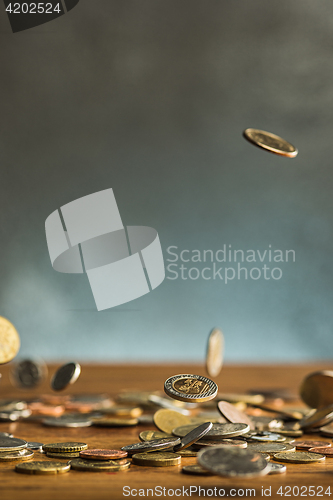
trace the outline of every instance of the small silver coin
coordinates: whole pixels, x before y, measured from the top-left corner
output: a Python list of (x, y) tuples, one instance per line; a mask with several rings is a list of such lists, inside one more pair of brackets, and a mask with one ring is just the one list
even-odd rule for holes
[(33, 451), (42, 451), (42, 447), (44, 443), (36, 442), (27, 442), (27, 448)]
[(13, 438), (13, 434), (12, 434), (5, 432), (0, 432), (0, 438), (3, 437), (8, 437)]
[(214, 439), (212, 440), (239, 436), (248, 433), (250, 429), (249, 425), (241, 423), (214, 423), (210, 431), (205, 435), (205, 439), (207, 440)]
[(73, 428), (82, 427), (87, 427), (91, 426), (93, 422), (89, 418), (85, 417), (73, 416), (68, 415), (64, 415), (60, 417), (50, 417), (43, 420), (42, 419), (42, 423), (47, 426), (54, 427), (75, 427)]
[(245, 449), (240, 449), (235, 447), (231, 447), (215, 446), (217, 447), (207, 448), (200, 451), (198, 455), (198, 463), (205, 469), (217, 475), (232, 477), (252, 477), (264, 475), (269, 472), (269, 464), (261, 454)]
[(130, 455), (152, 451), (167, 450), (165, 449), (173, 448), (181, 443), (180, 438), (173, 437), (175, 438), (165, 438), (137, 443), (125, 446), (120, 449), (126, 452)]
[(207, 422), (200, 425), (191, 431), (186, 435), (182, 438), (180, 444), (179, 444), (174, 447), (174, 451), (177, 452), (186, 448), (190, 446), (197, 441), (205, 436), (211, 429), (213, 425), (211, 422)]
[(211, 440), (201, 439), (193, 444), (194, 449), (200, 449), (204, 447), (221, 446), (233, 446), (241, 448), (247, 448), (247, 443), (245, 440), (241, 440), (230, 438), (231, 439), (225, 438), (227, 439)]
[(285, 473), (287, 469), (285, 465), (276, 463), (270, 463), (270, 469), (268, 473), (270, 475), (276, 474), (280, 474)]
[(51, 388), (56, 391), (64, 390), (68, 385), (75, 383), (79, 376), (81, 372), (81, 366), (77, 363), (71, 362), (60, 367), (56, 372), (53, 377), (51, 381)]
[(1, 437), (0, 440), (0, 452), (10, 451), (14, 451), (23, 449), (27, 447), (27, 442), (24, 440), (19, 439), (15, 438), (5, 437)]
[(0, 453), (0, 462), (19, 461), (23, 461), (30, 460), (34, 455), (33, 450), (24, 449), (22, 450), (4, 452)]
[(251, 435), (250, 439), (254, 441), (267, 442), (281, 442), (286, 440), (286, 438), (285, 437), (280, 435), (281, 434), (274, 433), (267, 431), (261, 431)]
[(46, 365), (42, 362), (27, 359), (19, 362), (15, 365), (11, 373), (11, 379), (13, 383), (19, 387), (28, 389), (33, 388), (37, 386), (44, 380), (47, 369), (46, 370)]

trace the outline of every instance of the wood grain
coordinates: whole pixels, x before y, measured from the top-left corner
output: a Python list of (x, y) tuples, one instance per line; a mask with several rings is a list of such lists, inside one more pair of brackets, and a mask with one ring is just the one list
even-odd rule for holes
[[(287, 474), (245, 480), (214, 477), (189, 476), (181, 473), (181, 466), (196, 463), (196, 458), (182, 458), (182, 465), (164, 468), (143, 467), (132, 465), (128, 471), (113, 473), (104, 472), (96, 473), (74, 471), (58, 476), (28, 476), (15, 473), (13, 463), (0, 464), (0, 500), (33, 499), (57, 500), (74, 499), (108, 499), (133, 498), (134, 494), (127, 497), (123, 495), (123, 487), (127, 486), (135, 490), (143, 489), (146, 496), (140, 496), (138, 491), (136, 496), (147, 499), (147, 488), (153, 489), (157, 486), (168, 489), (185, 489), (189, 493), (189, 487), (225, 489), (225, 496), (233, 496), (233, 489), (254, 489), (257, 497), (262, 498), (262, 489), (272, 488), (270, 498), (277, 499), (285, 498), (276, 494), (280, 486), (323, 486), (324, 490), (333, 483), (333, 459), (327, 458), (324, 463), (302, 465), (287, 464)], [(107, 393), (113, 396), (125, 389), (150, 390), (162, 390), (165, 379), (177, 373), (195, 373), (206, 375), (202, 365), (84, 365), (81, 376), (75, 385), (69, 388), (65, 393)], [(48, 442), (71, 441), (82, 441), (87, 443), (90, 448), (117, 448), (138, 441), (139, 432), (154, 428), (148, 425), (129, 428), (100, 428), (94, 427), (77, 429), (44, 427), (40, 424), (19, 422), (10, 424), (0, 422), (0, 432), (11, 432), (17, 437), (32, 441)], [(314, 365), (300, 366), (290, 365), (268, 366), (225, 366), (221, 374), (216, 379), (220, 392), (244, 392), (252, 388), (289, 388), (296, 393), (304, 376), (312, 371), (320, 369), (333, 369), (332, 362)], [(39, 394), (51, 392), (47, 381), (39, 390), (25, 391), (14, 388), (10, 383), (9, 376), (10, 365), (1, 367), (0, 398), (31, 398)], [(36, 453), (34, 459), (48, 459), (43, 455)], [(150, 490), (148, 498), (160, 498)], [(49, 378), (55, 370), (55, 366), (50, 366)], [(192, 493), (192, 498), (200, 498), (198, 493)], [(314, 435), (307, 435), (307, 439), (313, 439)]]

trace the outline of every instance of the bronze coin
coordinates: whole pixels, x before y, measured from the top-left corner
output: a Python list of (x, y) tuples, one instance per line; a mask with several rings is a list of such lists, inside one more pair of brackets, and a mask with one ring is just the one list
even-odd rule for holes
[(310, 448), (329, 448), (332, 446), (330, 442), (324, 441), (319, 441), (309, 440), (299, 441), (295, 440), (290, 443), (291, 444), (295, 446), (297, 450), (310, 450)]
[(333, 449), (330, 444), (330, 446), (328, 447), (317, 447), (311, 448), (307, 451), (314, 453), (318, 453), (326, 456), (330, 458), (333, 458)]
[(255, 425), (253, 421), (243, 412), (239, 410), (234, 406), (226, 401), (219, 401), (218, 406), (217, 404), (218, 409), (222, 416), (226, 418), (228, 422), (233, 423), (244, 423), (248, 425), (252, 431), (255, 429)]
[(88, 449), (80, 452), (80, 457), (85, 459), (94, 460), (102, 460), (119, 459), (127, 457), (127, 452), (121, 450), (105, 449)]

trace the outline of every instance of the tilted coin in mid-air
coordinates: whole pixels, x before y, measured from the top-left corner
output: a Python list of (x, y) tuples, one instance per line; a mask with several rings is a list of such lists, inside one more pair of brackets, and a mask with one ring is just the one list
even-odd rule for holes
[(12, 360), (17, 354), (19, 350), (20, 346), (20, 340), (19, 335), (13, 324), (5, 318), (0, 316), (0, 364), (5, 364)]
[(75, 383), (79, 376), (81, 372), (81, 366), (77, 363), (72, 362), (64, 365), (59, 368), (54, 375), (51, 381), (51, 388), (56, 391), (64, 390), (68, 385)]
[(211, 332), (208, 339), (206, 358), (206, 371), (210, 377), (214, 377), (218, 376), (222, 368), (223, 362), (224, 338), (222, 331), (216, 328), (214, 328)]
[(270, 152), (287, 157), (293, 158), (298, 155), (298, 150), (291, 144), (277, 135), (261, 130), (251, 128), (247, 128), (243, 133), (243, 135), (248, 141), (257, 146)]
[(177, 400), (188, 402), (204, 402), (215, 398), (217, 394), (218, 388), (217, 384), (208, 378), (203, 376), (190, 374), (180, 374), (171, 377), (166, 380), (164, 386), (164, 390), (167, 395)]
[(154, 415), (154, 422), (156, 426), (159, 430), (168, 434), (171, 434), (173, 429), (180, 426), (189, 425), (191, 420), (186, 416), (182, 414), (175, 410), (167, 409), (159, 409)]
[(318, 408), (326, 406), (333, 404), (333, 371), (324, 370), (311, 373), (306, 376), (302, 382), (300, 389), (300, 397), (306, 404), (312, 408)]
[(47, 373), (47, 369), (46, 364), (42, 361), (37, 360), (25, 359), (15, 364), (10, 374), (10, 377), (13, 384), (19, 387), (28, 389), (33, 388), (37, 386), (44, 380)]

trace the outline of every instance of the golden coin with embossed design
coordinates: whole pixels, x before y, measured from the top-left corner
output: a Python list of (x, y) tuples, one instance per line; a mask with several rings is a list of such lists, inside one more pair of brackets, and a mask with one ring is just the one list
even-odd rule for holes
[(19, 350), (20, 346), (20, 340), (19, 335), (13, 324), (5, 318), (0, 316), (0, 364), (8, 363), (10, 361), (16, 356)]
[(46, 452), (67, 453), (79, 452), (80, 451), (88, 448), (88, 445), (86, 443), (76, 442), (64, 442), (60, 443), (52, 443), (44, 444), (42, 448)]
[(206, 370), (209, 376), (214, 377), (218, 376), (222, 368), (223, 362), (224, 338), (222, 331), (216, 328), (214, 328), (210, 334), (208, 340), (207, 350), (206, 357)]
[(243, 136), (250, 142), (255, 145), (270, 152), (287, 157), (293, 158), (298, 155), (298, 150), (291, 144), (277, 135), (261, 130), (249, 128), (243, 132)]
[(320, 462), (325, 460), (325, 456), (317, 453), (307, 452), (299, 452), (289, 452), (285, 453), (283, 452), (277, 453), (273, 455), (273, 459), (278, 461), (296, 463), (307, 463)]
[(175, 410), (163, 409), (159, 409), (154, 415), (154, 422), (157, 427), (162, 431), (168, 434), (172, 434), (172, 430), (177, 427), (187, 425), (190, 423), (190, 419), (186, 416), (180, 413)]
[(146, 453), (140, 453), (132, 455), (132, 460), (133, 464), (145, 466), (162, 467), (179, 465), (181, 462), (181, 455), (169, 452), (148, 452)]
[(218, 388), (217, 384), (208, 378), (199, 375), (187, 374), (180, 374), (171, 377), (166, 380), (164, 385), (164, 389), (167, 395), (177, 400), (188, 402), (204, 402), (215, 398), (217, 394)]
[(171, 437), (171, 434), (168, 434), (164, 432), (147, 430), (148, 431), (142, 431), (139, 435), (140, 440), (143, 441), (150, 441), (152, 440), (166, 438)]

